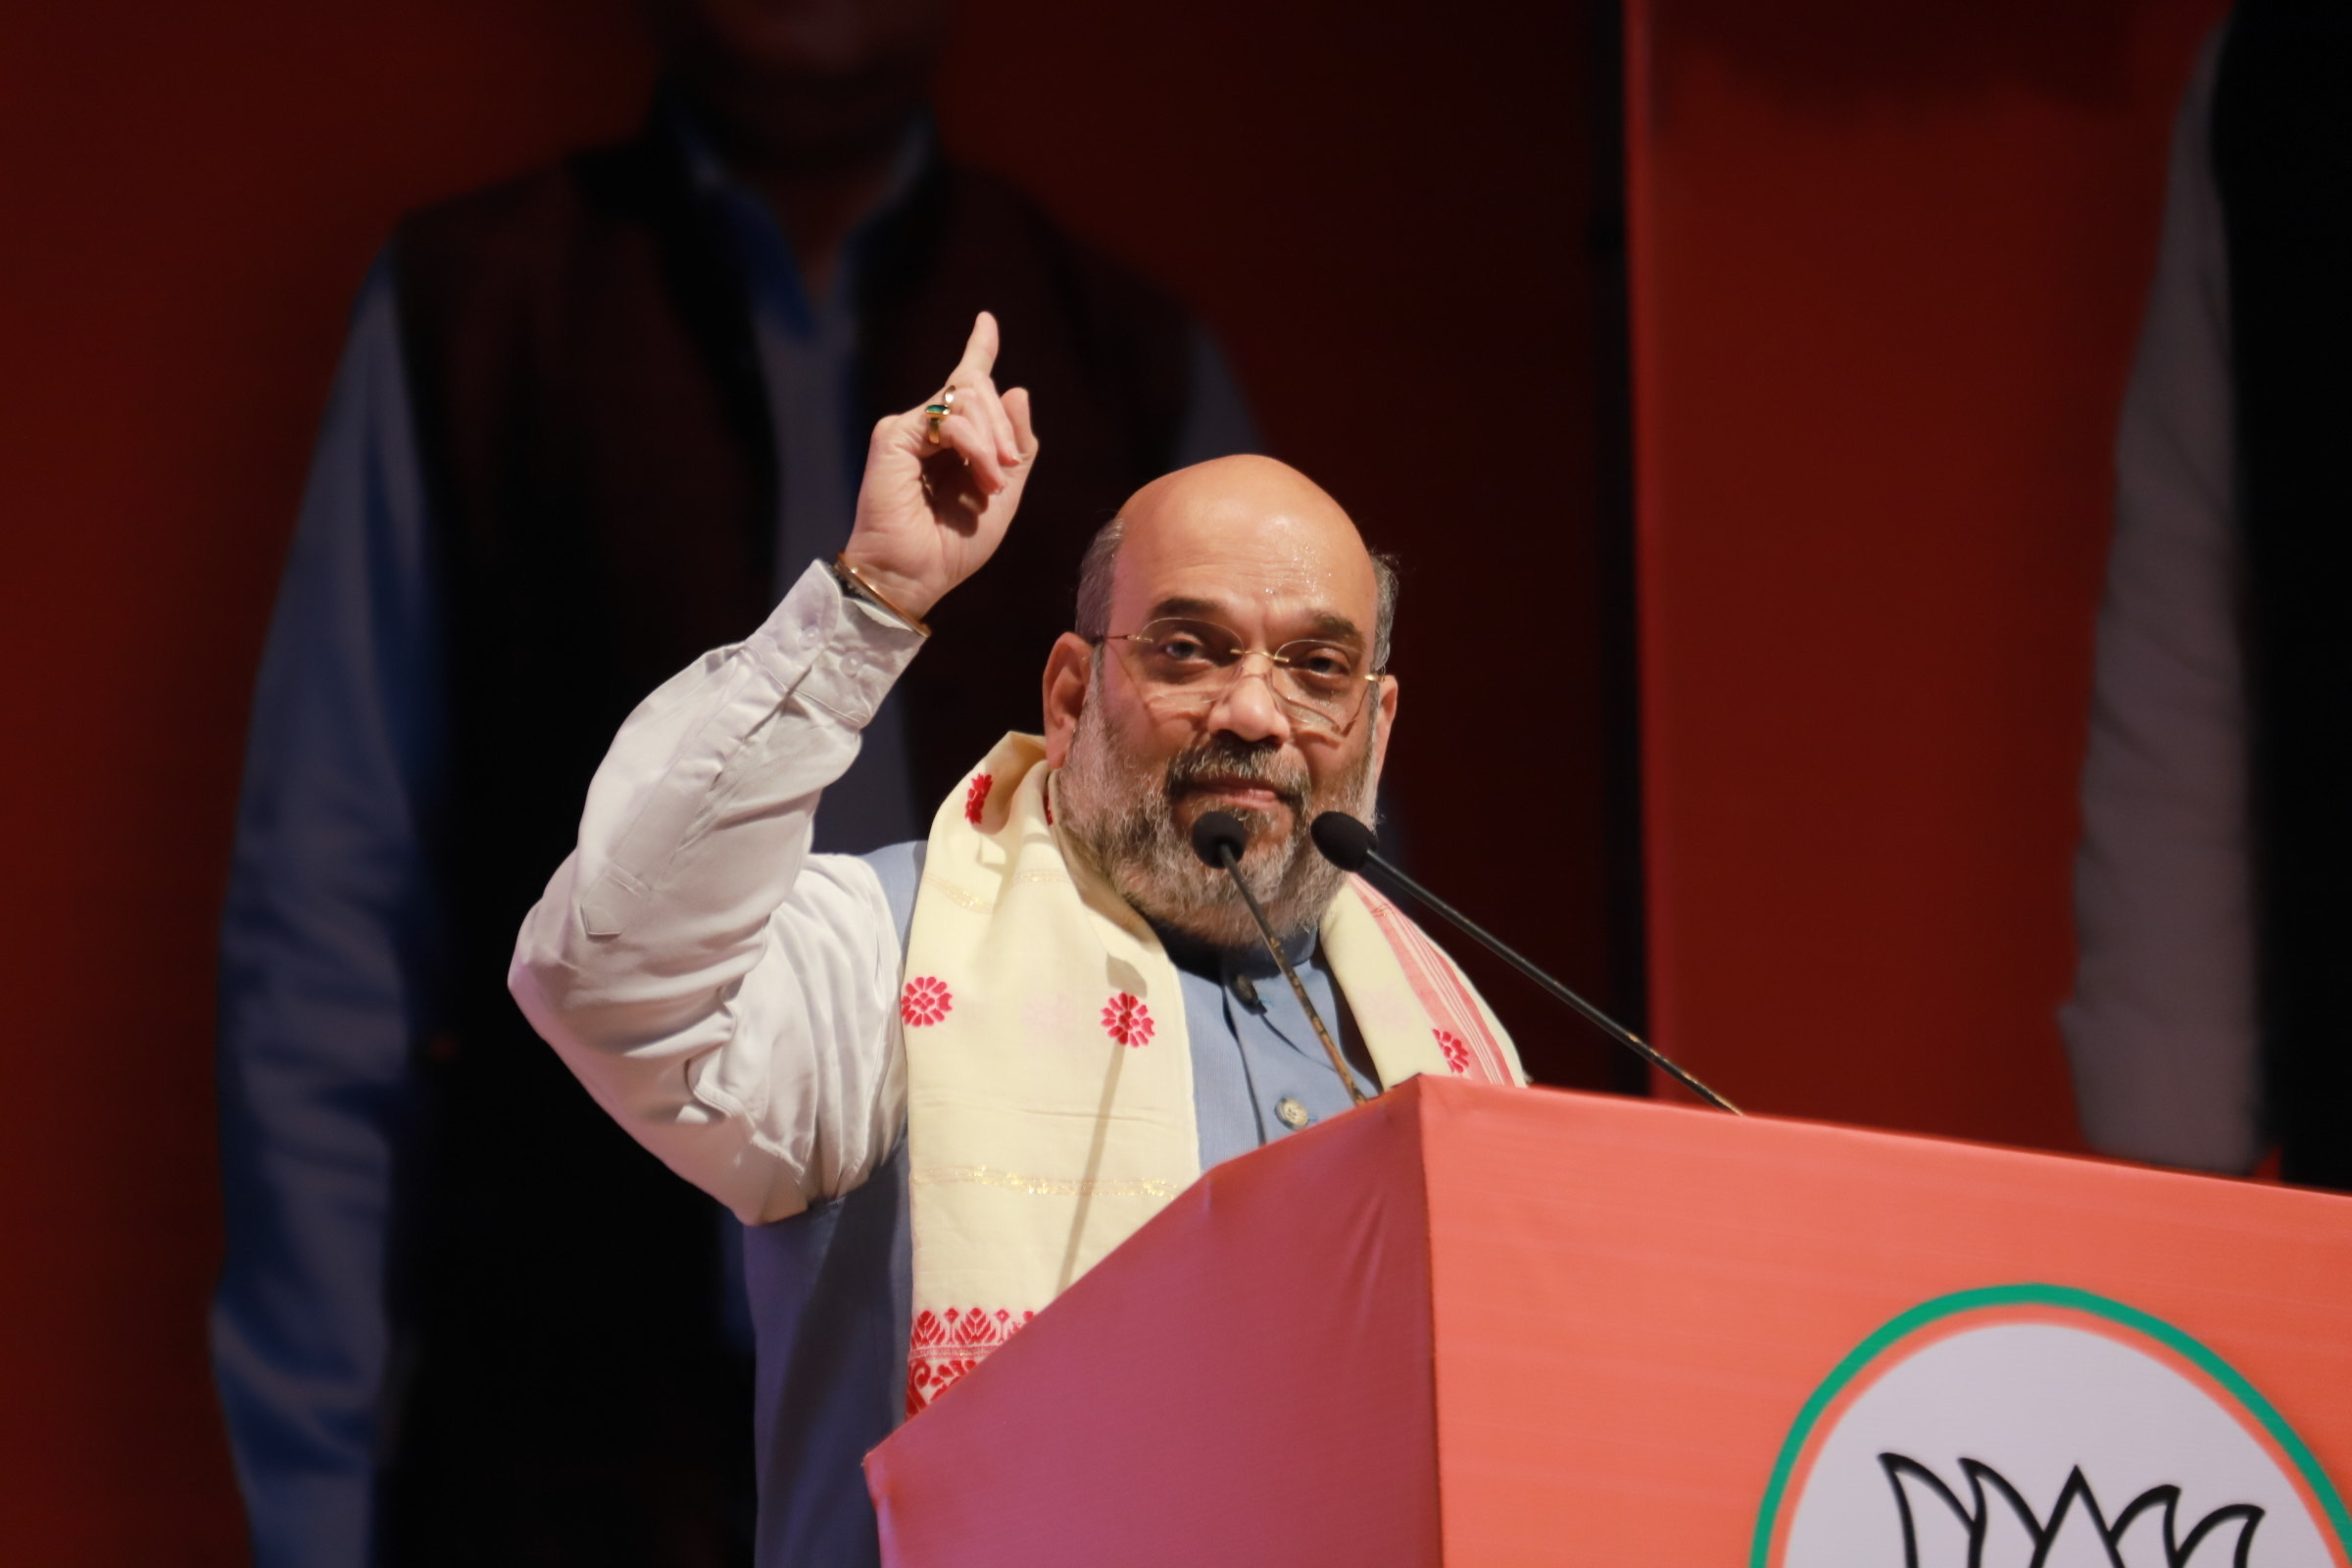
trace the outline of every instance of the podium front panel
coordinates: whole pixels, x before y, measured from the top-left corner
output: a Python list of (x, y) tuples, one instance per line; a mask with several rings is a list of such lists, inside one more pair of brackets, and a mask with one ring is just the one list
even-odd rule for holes
[[(1850, 1564), (2108, 1564), (2091, 1506), (2108, 1524), (2154, 1489), (2174, 1487), (2175, 1544), (2215, 1512), (2263, 1499), (2250, 1564), (2344, 1564), (2346, 1525), (2335, 1478), (2352, 1472), (2352, 1201), (2333, 1196), (1943, 1141), (1586, 1097), (1433, 1084), (1424, 1099), (1446, 1561), (1482, 1564), (1618, 1562), (1804, 1568)], [(2233, 1560), (2230, 1517), (2176, 1564), (2151, 1545), (2168, 1520), (2158, 1497), (2117, 1541), (2125, 1568), (2227, 1568)], [(2249, 1448), (2271, 1450), (2268, 1492), (2246, 1473)], [(2199, 1419), (2239, 1429), (2235, 1444), (2194, 1427)], [(2030, 1538), (2058, 1525), (2039, 1558)]]

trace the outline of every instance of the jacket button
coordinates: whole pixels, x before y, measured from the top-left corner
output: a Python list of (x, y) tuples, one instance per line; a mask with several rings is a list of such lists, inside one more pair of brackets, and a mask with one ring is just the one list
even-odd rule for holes
[(1276, 1114), (1284, 1123), (1294, 1129), (1305, 1126), (1313, 1117), (1297, 1099), (1286, 1096), (1277, 1102)]

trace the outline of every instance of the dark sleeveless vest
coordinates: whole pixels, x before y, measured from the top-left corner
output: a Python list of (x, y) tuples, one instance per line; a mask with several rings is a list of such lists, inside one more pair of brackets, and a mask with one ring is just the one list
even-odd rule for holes
[(2228, 243), (2238, 493), (2243, 537), (2262, 1014), (2269, 1112), (2288, 1180), (2352, 1189), (2352, 31), (2342, 0), (2247, 0), (2232, 17), (2216, 79), (2212, 140)]
[[(395, 1247), (397, 1364), (385, 1525), (390, 1561), (622, 1563), (728, 1561), (748, 1527), (752, 1426), (748, 1375), (723, 1347), (714, 1205), (641, 1152), (586, 1095), (514, 1009), (503, 977), (521, 917), (571, 846), (590, 775), (630, 709), (700, 653), (749, 635), (772, 606), (778, 467), (742, 283), (668, 137), (661, 131), (407, 220), (394, 240), (395, 274), (447, 607), (452, 805), (434, 839), (452, 975), (447, 1028), (424, 1053), (428, 1109)], [(869, 418), (923, 402), (956, 361), (975, 311), (996, 311), (1006, 335), (999, 381), (1034, 392), (1046, 453), (999, 557), (934, 612), (936, 641), (903, 683), (919, 804), (939, 799), (1004, 729), (1037, 726), (1043, 659), (1067, 620), (1082, 547), (1129, 492), (1167, 466), (1188, 399), (1188, 322), (1178, 308), (1061, 235), (1032, 204), (984, 177), (937, 167), (878, 233), (860, 274), (862, 396)]]

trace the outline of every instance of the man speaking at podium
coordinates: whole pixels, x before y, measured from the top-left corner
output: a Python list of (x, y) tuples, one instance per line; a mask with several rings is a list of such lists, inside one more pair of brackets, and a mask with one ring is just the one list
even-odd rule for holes
[[(926, 641), (929, 609), (985, 564), (1011, 522), (1039, 451), (1026, 392), (994, 387), (997, 327), (984, 314), (941, 394), (874, 429), (850, 542), (837, 562), (812, 564), (751, 640), (710, 655), (657, 691), (626, 722), (592, 783), (577, 844), (523, 925), (510, 980), (521, 1007), (606, 1108), (654, 1153), (746, 1221), (758, 1353), (759, 1560), (764, 1567), (877, 1560), (859, 1460), (1212, 1164), (1348, 1108), (1353, 1098), (1422, 1071), (1522, 1082), (1511, 1043), (1459, 971), (1391, 905), (1313, 852), (1307, 825), (1325, 809), (1368, 815), (1398, 703), (1388, 660), (1396, 585), (1334, 501), (1298, 472), (1264, 458), (1230, 458), (1174, 472), (1142, 489), (1096, 541), (1081, 569), (1076, 624), (1044, 660), (1044, 736), (1007, 735), (940, 807), (927, 839), (857, 858), (808, 853), (818, 799), (857, 757), (861, 725)], [(1346, 1083), (1224, 871), (1202, 863), (1189, 834), (1208, 811), (1231, 811), (1250, 834), (1240, 864), (1356, 1079)]]

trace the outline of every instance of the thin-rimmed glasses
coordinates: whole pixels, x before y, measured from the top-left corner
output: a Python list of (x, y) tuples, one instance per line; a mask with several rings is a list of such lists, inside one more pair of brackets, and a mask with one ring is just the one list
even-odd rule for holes
[(1292, 640), (1271, 651), (1250, 649), (1239, 635), (1212, 621), (1183, 616), (1152, 620), (1134, 633), (1108, 634), (1097, 640), (1121, 645), (1151, 704), (1166, 711), (1197, 712), (1214, 707), (1248, 672), (1252, 658), (1267, 660), (1266, 678), (1274, 698), (1296, 724), (1321, 733), (1343, 733), (1352, 726), (1380, 673), (1365, 667), (1370, 662), (1363, 649), (1345, 641), (1311, 638)]

